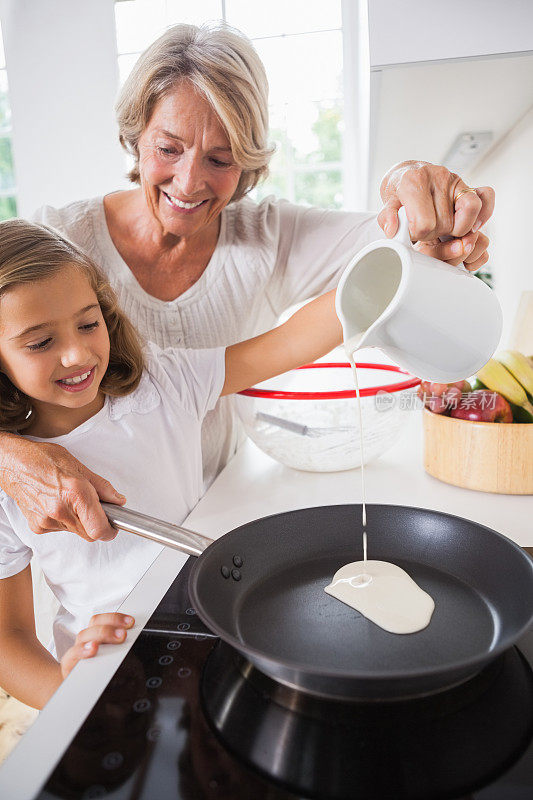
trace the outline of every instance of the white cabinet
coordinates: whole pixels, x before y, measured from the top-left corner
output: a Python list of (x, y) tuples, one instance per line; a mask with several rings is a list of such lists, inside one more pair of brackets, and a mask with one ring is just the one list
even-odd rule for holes
[(372, 70), (403, 64), (515, 54), (533, 50), (533, 2), (529, 0), (368, 0), (370, 66)]

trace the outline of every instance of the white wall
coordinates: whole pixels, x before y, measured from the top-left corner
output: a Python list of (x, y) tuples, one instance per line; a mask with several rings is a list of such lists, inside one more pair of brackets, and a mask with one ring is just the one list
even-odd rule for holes
[(113, 0), (0, 0), (0, 14), (6, 57), (12, 118), (15, 171), (17, 186), (18, 214), (26, 217), (42, 204), (60, 206), (70, 201), (103, 193), (126, 186), (124, 157), (118, 143), (113, 109), (118, 82)]
[(490, 155), (485, 159), (472, 176), (473, 186), (491, 184), (496, 189), (496, 206), (493, 220), (487, 224), (487, 234), (491, 239), (491, 264), (495, 282), (495, 288), (503, 308), (504, 318), (504, 328), (501, 341), (503, 346), (507, 346), (522, 291), (533, 290), (533, 258), (531, 246), (532, 215), (531, 208), (531, 190), (533, 186), (533, 107), (521, 121)]

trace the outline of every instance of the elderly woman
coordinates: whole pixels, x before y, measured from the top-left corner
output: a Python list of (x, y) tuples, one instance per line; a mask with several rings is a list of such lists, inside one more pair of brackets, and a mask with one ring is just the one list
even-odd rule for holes
[[(354, 253), (376, 237), (395, 235), (398, 207), (405, 205), (416, 246), (438, 257), (476, 269), (485, 263), (488, 240), (479, 230), (492, 213), (494, 201), (491, 188), (472, 190), (447, 169), (420, 162), (406, 162), (390, 171), (380, 186), (384, 207), (379, 216), (302, 207), (270, 197), (257, 205), (245, 196), (266, 173), (272, 149), (268, 144), (267, 81), (264, 68), (249, 40), (227, 27), (176, 26), (170, 29), (143, 53), (121, 91), (117, 106), (120, 141), (135, 161), (129, 176), (136, 188), (68, 205), (62, 209), (42, 208), (35, 219), (54, 227), (86, 250), (107, 272), (125, 310), (143, 335), (160, 346), (205, 347), (234, 343), (272, 327), (285, 308), (331, 288)], [(87, 539), (110, 538), (114, 535), (97, 501), (125, 502), (112, 485), (55, 443), (35, 443), (6, 433), (0, 435), (0, 485), (18, 504), (35, 533), (66, 529)], [(209, 483), (234, 452), (239, 438), (230, 400), (223, 400), (205, 423), (203, 441), (205, 482)], [(444, 235), (455, 237), (444, 244), (438, 239)], [(138, 480), (149, 480), (149, 471)]]

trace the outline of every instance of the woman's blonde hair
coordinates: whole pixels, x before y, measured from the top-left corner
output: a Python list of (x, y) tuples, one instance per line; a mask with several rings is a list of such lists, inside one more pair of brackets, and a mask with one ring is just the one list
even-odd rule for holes
[(269, 161), (274, 151), (268, 144), (268, 83), (264, 67), (250, 40), (238, 31), (222, 24), (197, 26), (181, 24), (170, 28), (141, 55), (121, 90), (116, 106), (120, 143), (136, 160), (128, 176), (132, 182), (140, 183), (138, 142), (150, 119), (157, 102), (175, 88), (181, 80), (189, 80), (206, 98), (216, 113), (228, 136), (234, 160), (243, 170), (232, 201), (239, 200), (256, 185), (260, 178), (267, 175)]
[[(109, 364), (100, 386), (104, 393), (114, 396), (123, 396), (133, 391), (139, 384), (144, 366), (144, 359), (141, 340), (133, 325), (119, 307), (116, 295), (105, 276), (92, 260), (77, 246), (46, 226), (33, 224), (21, 219), (0, 222), (0, 319), (1, 315), (1, 299), (4, 294), (17, 285), (36, 282), (55, 276), (64, 266), (73, 266), (80, 269), (86, 276), (97, 297), (108, 332), (110, 341)], [(22, 431), (29, 426), (32, 407), (32, 399), (16, 387), (5, 373), (0, 372), (0, 431)]]

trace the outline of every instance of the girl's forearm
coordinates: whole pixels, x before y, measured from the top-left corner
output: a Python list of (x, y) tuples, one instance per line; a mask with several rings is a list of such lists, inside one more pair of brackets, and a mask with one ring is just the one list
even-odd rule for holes
[(34, 634), (24, 631), (14, 630), (0, 634), (0, 685), (5, 691), (24, 703), (38, 709), (42, 709), (62, 682), (61, 666), (42, 645)]
[(293, 362), (294, 366), (310, 362), (328, 353), (342, 342), (342, 327), (335, 310), (335, 300), (336, 290), (333, 290), (308, 303), (291, 316), (279, 329), (281, 335), (287, 348), (287, 357)]
[(274, 376), (312, 361), (328, 353), (342, 341), (342, 328), (335, 311), (335, 290), (317, 298), (300, 309), (286, 322), (274, 329), (252, 339), (231, 346), (226, 349), (226, 377), (222, 395), (234, 393)]

